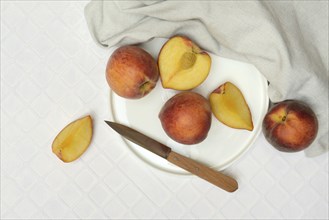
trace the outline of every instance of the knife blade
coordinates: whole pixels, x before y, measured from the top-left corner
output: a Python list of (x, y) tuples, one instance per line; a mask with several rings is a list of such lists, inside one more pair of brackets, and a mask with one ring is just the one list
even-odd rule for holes
[(202, 164), (198, 162), (171, 150), (171, 148), (143, 134), (136, 130), (122, 124), (114, 122), (109, 121), (105, 121), (111, 128), (124, 137), (134, 143), (152, 152), (159, 156), (164, 158), (170, 162), (187, 171), (215, 185), (220, 188), (229, 192), (235, 192), (238, 188), (238, 184), (236, 180), (224, 174)]

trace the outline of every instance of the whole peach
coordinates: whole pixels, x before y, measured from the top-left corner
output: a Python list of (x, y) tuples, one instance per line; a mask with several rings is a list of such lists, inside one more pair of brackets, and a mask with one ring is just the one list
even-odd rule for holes
[(270, 108), (268, 112), (265, 116), (263, 122), (263, 132), (267, 141), (277, 149), (281, 151), (288, 152), (295, 152), (303, 150), (309, 146), (314, 140), (317, 134), (318, 130), (318, 121), (316, 116), (312, 109), (305, 103), (297, 100), (287, 100), (276, 104)]
[(177, 94), (168, 100), (164, 105), (159, 113), (159, 117), (163, 128), (167, 135), (174, 140), (180, 143), (188, 145), (200, 143), (206, 138), (211, 125), (211, 109), (208, 100), (199, 94), (192, 92), (183, 92)]
[(114, 51), (108, 61), (106, 69), (106, 78), (109, 85), (112, 90), (118, 95), (125, 98), (134, 99), (142, 98), (147, 94), (155, 87), (157, 82), (159, 78), (159, 74), (158, 67), (156, 62), (150, 54), (141, 48), (134, 46), (122, 46)]

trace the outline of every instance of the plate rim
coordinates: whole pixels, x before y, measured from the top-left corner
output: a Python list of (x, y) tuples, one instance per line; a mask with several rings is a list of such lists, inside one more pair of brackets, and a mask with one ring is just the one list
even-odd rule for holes
[[(129, 141), (124, 138), (125, 137), (119, 136), (122, 141), (129, 149), (133, 154), (146, 164), (155, 169), (160, 170), (166, 173), (174, 175), (187, 176), (194, 175), (182, 169), (175, 170), (170, 170), (155, 163), (153, 163), (146, 158), (140, 155), (137, 151), (132, 145), (137, 145)], [(262, 130), (261, 125), (259, 124), (257, 125), (260, 126), (250, 141), (246, 145), (246, 147), (223, 166), (209, 166), (213, 169), (219, 171), (223, 171), (230, 167), (242, 158), (254, 145)], [(259, 74), (260, 80), (263, 81), (263, 86), (262, 91), (266, 92), (264, 95), (265, 99), (264, 108), (260, 115), (265, 115), (268, 109), (270, 102), (268, 94), (268, 82), (264, 76), (253, 64), (248, 63), (228, 58), (224, 59), (240, 62), (246, 64), (253, 65), (257, 70)], [(116, 94), (114, 93), (112, 89), (109, 89), (109, 95), (110, 113), (111, 118), (116, 122), (121, 123), (117, 119), (117, 117), (114, 109), (113, 98)], [(220, 58), (225, 58), (220, 56), (214, 55)]]

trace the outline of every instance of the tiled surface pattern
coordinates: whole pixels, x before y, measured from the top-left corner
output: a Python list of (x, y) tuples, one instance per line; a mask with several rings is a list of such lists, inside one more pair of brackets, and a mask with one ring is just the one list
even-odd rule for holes
[[(323, 155), (316, 158), (305, 158), (304, 153), (288, 154), (280, 153), (267, 144), (262, 134), (251, 150), (239, 161), (225, 171), (237, 178), (240, 184), (239, 190), (231, 195), (197, 178), (169, 175), (150, 168), (133, 156), (122, 143), (119, 136), (110, 131), (103, 121), (109, 117), (108, 98), (108, 88), (103, 74), (110, 50), (99, 47), (93, 42), (87, 29), (83, 15), (83, 11), (86, 1), (14, 1), (1, 1), (1, 219), (195, 219), (318, 219), (328, 219), (328, 155)], [(90, 114), (94, 117), (95, 131), (91, 146), (81, 158), (71, 164), (64, 164), (53, 155), (50, 148), (53, 138), (65, 124), (85, 114)]]

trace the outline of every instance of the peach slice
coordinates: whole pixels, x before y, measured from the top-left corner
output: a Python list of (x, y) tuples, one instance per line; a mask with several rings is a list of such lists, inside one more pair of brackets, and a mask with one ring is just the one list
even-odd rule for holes
[(171, 38), (165, 43), (160, 52), (158, 59), (158, 63), (160, 74), (162, 84), (164, 88), (167, 88), (179, 90), (189, 90), (194, 88), (201, 84), (207, 77), (209, 73), (211, 64), (211, 58), (208, 53), (199, 48), (197, 45), (188, 38), (183, 36), (176, 36)]
[(54, 140), (52, 144), (52, 152), (60, 159), (64, 162), (71, 162), (75, 160), (81, 156), (86, 150), (90, 144), (93, 132), (93, 123), (92, 119), (90, 115), (81, 118), (76, 120), (67, 125), (66, 127), (61, 130)]
[(237, 88), (233, 83), (227, 82), (221, 85), (210, 94), (209, 99), (212, 111), (215, 116), (219, 121), (228, 126), (233, 128), (240, 129), (245, 129), (251, 131), (253, 130), (253, 123), (251, 113), (248, 105), (246, 102), (244, 97), (239, 88)]

